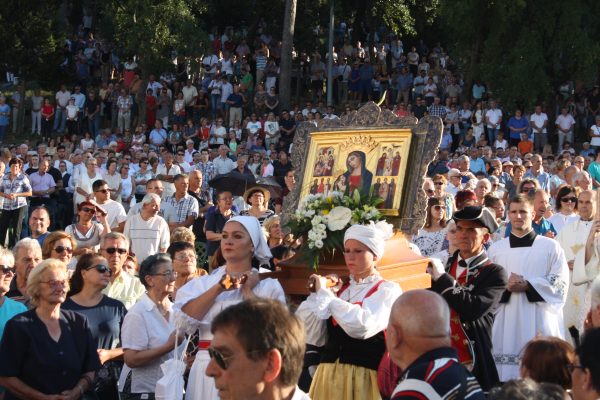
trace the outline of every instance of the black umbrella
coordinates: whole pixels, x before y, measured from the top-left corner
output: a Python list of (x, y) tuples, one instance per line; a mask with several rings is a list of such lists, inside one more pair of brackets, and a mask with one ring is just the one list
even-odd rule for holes
[(236, 170), (234, 170), (226, 174), (217, 175), (217, 176), (209, 181), (209, 186), (219, 191), (229, 191), (235, 196), (242, 196), (247, 189), (256, 185), (256, 181), (254, 177), (251, 173), (247, 174), (243, 174)]
[(264, 188), (268, 190), (272, 199), (278, 199), (282, 197), (282, 192), (283, 188), (277, 181), (277, 179), (271, 176), (272, 177), (260, 177), (256, 179), (256, 184), (253, 186), (258, 186)]

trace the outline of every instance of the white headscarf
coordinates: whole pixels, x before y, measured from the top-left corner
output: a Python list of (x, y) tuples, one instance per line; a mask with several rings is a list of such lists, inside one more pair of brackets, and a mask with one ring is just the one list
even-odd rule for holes
[(369, 225), (361, 225), (359, 224), (353, 225), (346, 230), (344, 237), (344, 244), (348, 239), (353, 239), (359, 241), (370, 249), (379, 260), (384, 255), (385, 241), (392, 237), (393, 233), (393, 226), (382, 220), (374, 224), (372, 220)]
[(254, 256), (258, 259), (261, 264), (267, 264), (272, 257), (272, 254), (269, 247), (259, 222), (257, 218), (252, 216), (235, 216), (228, 220), (227, 223), (234, 221), (242, 224), (250, 236), (254, 247)]

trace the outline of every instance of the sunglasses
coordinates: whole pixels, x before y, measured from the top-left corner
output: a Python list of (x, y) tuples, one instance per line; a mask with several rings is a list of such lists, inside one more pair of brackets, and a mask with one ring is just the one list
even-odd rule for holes
[(16, 273), (16, 267), (11, 267), (4, 265), (0, 265), (0, 272), (5, 275), (9, 273), (10, 273), (13, 275), (17, 274)]
[(103, 264), (99, 264), (94, 266), (92, 266), (84, 269), (87, 270), (95, 269), (98, 273), (103, 274), (108, 272), (109, 276), (112, 275), (112, 270), (110, 270), (108, 266)]
[(74, 248), (63, 246), (58, 246), (53, 249), (56, 253), (62, 253), (66, 251), (68, 253), (72, 253), (73, 249)]
[(87, 213), (91, 213), (94, 214), (96, 211), (96, 209), (85, 207), (80, 210)]
[(115, 247), (111, 247), (109, 248), (105, 248), (104, 251), (105, 251), (109, 254), (115, 254), (115, 252), (117, 252), (121, 255), (125, 254), (129, 251), (127, 249)]
[(575, 197), (563, 197), (562, 199), (561, 197), (561, 202), (568, 202), (577, 203), (577, 198)]
[(108, 189), (103, 189), (95, 191), (97, 194), (98, 192), (106, 194), (110, 192), (110, 190)]
[[(227, 361), (240, 355), (242, 353), (229, 356), (225, 356), (218, 350), (214, 348), (210, 347), (207, 350), (211, 359), (214, 360), (217, 365), (223, 370), (227, 370), (228, 366), (228, 362)], [(254, 354), (259, 351), (251, 351), (246, 354)]]
[(439, 186), (441, 186), (445, 183), (441, 182), (434, 182), (434, 185)]
[(434, 209), (438, 211), (445, 210), (445, 207), (441, 205), (434, 205), (433, 204), (432, 209)]

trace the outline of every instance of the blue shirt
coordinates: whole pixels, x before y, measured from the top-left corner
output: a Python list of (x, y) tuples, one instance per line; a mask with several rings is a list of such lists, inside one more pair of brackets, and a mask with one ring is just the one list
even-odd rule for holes
[(479, 158), (475, 159), (471, 159), (470, 164), (470, 170), (474, 175), (478, 172), (482, 172), (486, 173), (484, 160), (482, 158)]
[(0, 126), (5, 126), (9, 125), (9, 117), (11, 109), (11, 107), (7, 104), (3, 104), (5, 105), (0, 106)]
[[(539, 225), (533, 221), (532, 226), (533, 229), (538, 235), (545, 236), (546, 233), (550, 231), (554, 233), (554, 236), (558, 234), (552, 223), (543, 217), (542, 218)], [(512, 226), (510, 222), (506, 226), (505, 237), (507, 237), (511, 234)]]
[(537, 176), (534, 176), (531, 170), (525, 174), (523, 178), (533, 178), (537, 179), (542, 189), (543, 189), (548, 192), (549, 192), (550, 186), (550, 175), (544, 171), (540, 172)]
[(16, 315), (21, 313), (27, 311), (27, 308), (21, 303), (11, 299), (7, 297), (4, 297), (4, 301), (0, 308), (0, 339), (2, 338), (3, 332), (6, 324), (10, 319)]
[(510, 133), (509, 135), (511, 139), (520, 139), (520, 135), (523, 133), (527, 133), (527, 130), (519, 131), (519, 132), (512, 130), (515, 129), (525, 128), (529, 125), (526, 118), (522, 117), (520, 119), (514, 118), (516, 117), (511, 117), (508, 123), (508, 126)]

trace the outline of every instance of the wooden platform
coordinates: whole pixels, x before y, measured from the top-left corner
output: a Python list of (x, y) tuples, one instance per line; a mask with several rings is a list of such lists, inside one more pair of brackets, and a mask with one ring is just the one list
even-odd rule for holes
[[(378, 263), (378, 270), (384, 279), (396, 282), (400, 285), (403, 291), (422, 288), (429, 288), (431, 284), (430, 275), (425, 272), (430, 259), (418, 255), (410, 249), (406, 240), (402, 234), (400, 232), (386, 242), (384, 257)], [(343, 254), (337, 253), (329, 260), (322, 260), (317, 272), (310, 268), (302, 261), (302, 256), (298, 253), (292, 258), (280, 263), (281, 270), (261, 275), (261, 277), (271, 277), (279, 280), (286, 294), (291, 295), (308, 295), (307, 284), (309, 276), (314, 273), (321, 275), (335, 274), (343, 278), (348, 278), (348, 271), (344, 262)]]

